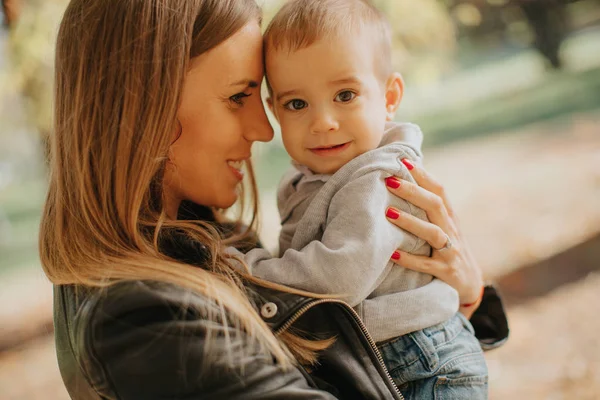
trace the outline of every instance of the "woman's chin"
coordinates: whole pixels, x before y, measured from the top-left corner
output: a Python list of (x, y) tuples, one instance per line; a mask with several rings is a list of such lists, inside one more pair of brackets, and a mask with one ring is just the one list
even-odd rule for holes
[(211, 193), (205, 192), (196, 196), (192, 196), (188, 197), (189, 199), (197, 204), (202, 206), (220, 209), (227, 209), (233, 206), (238, 200), (240, 195), (237, 188), (231, 188), (227, 187), (220, 190), (217, 188), (213, 189)]
[(239, 197), (238, 193), (233, 193), (233, 194), (222, 197), (216, 200), (214, 207), (221, 209), (227, 209), (231, 207), (237, 202)]

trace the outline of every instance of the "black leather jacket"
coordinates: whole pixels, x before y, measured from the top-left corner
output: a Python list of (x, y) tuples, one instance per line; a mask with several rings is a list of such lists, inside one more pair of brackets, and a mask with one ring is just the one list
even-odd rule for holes
[[(104, 289), (67, 285), (55, 287), (54, 319), (57, 354), (62, 377), (72, 399), (105, 399), (136, 400), (171, 399), (402, 399), (401, 395), (391, 380), (375, 345), (358, 316), (350, 306), (336, 300), (318, 300), (256, 287), (249, 287), (257, 311), (276, 333), (293, 327), (318, 336), (338, 338), (334, 344), (320, 355), (320, 364), (309, 373), (300, 367), (283, 370), (256, 348), (256, 344), (229, 323), (224, 326), (191, 307), (220, 315), (217, 306), (207, 299), (190, 293), (181, 288), (157, 282), (135, 281), (118, 283)], [(488, 287), (481, 307), (471, 320), (485, 347), (490, 348), (504, 342), (508, 334), (504, 310), (494, 290)], [(177, 241), (167, 246), (188, 262), (193, 261), (189, 255), (200, 249)], [(209, 331), (213, 333), (211, 341), (205, 340)], [(235, 355), (228, 360), (226, 349)]]

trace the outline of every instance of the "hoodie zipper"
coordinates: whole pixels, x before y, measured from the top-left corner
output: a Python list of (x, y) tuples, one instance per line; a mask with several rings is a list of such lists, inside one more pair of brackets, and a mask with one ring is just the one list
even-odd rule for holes
[(315, 306), (325, 303), (336, 303), (345, 306), (346, 310), (350, 313), (359, 326), (363, 334), (367, 339), (372, 350), (378, 358), (380, 365), (383, 369), (389, 382), (395, 390), (400, 400), (404, 400), (403, 395), (395, 384), (383, 360), (383, 358), (374, 340), (371, 336), (363, 322), (355, 310), (344, 301), (332, 299), (320, 299), (311, 302), (305, 305), (298, 310), (279, 328), (274, 333), (278, 335), (286, 330), (307, 311)]

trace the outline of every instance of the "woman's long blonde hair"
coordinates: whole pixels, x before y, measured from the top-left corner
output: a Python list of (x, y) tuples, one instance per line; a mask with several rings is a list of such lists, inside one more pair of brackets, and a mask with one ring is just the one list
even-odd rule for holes
[[(187, 70), (191, 58), (201, 55), (223, 42), (249, 22), (260, 19), (260, 9), (253, 0), (71, 0), (63, 18), (57, 39), (54, 128), (51, 143), (49, 190), (41, 223), (40, 254), (45, 273), (54, 284), (77, 284), (100, 287), (126, 280), (150, 280), (174, 284), (215, 301), (249, 336), (254, 338), (283, 365), (290, 365), (289, 349), (300, 362), (314, 362), (314, 351), (326, 346), (321, 342), (312, 342), (287, 333), (279, 338), (288, 346), (282, 346), (251, 306), (242, 283), (257, 280), (234, 269), (223, 251), (228, 242), (209, 224), (196, 221), (168, 220), (164, 209), (162, 180)], [(212, 257), (206, 268), (197, 268), (169, 257), (159, 251), (159, 237), (168, 234), (166, 228), (171, 228), (206, 246)], [(256, 213), (256, 186), (251, 173), (251, 181), (254, 217)]]

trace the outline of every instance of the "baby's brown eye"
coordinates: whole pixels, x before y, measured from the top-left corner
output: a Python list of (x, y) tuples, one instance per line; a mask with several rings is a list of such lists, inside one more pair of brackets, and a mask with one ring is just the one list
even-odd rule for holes
[(293, 111), (297, 111), (307, 107), (307, 103), (305, 101), (298, 99), (293, 99), (285, 104), (284, 106), (285, 108)]
[(341, 92), (337, 95), (335, 100), (341, 102), (348, 102), (353, 100), (356, 96), (357, 95), (353, 92), (349, 91), (344, 91), (342, 92)]

